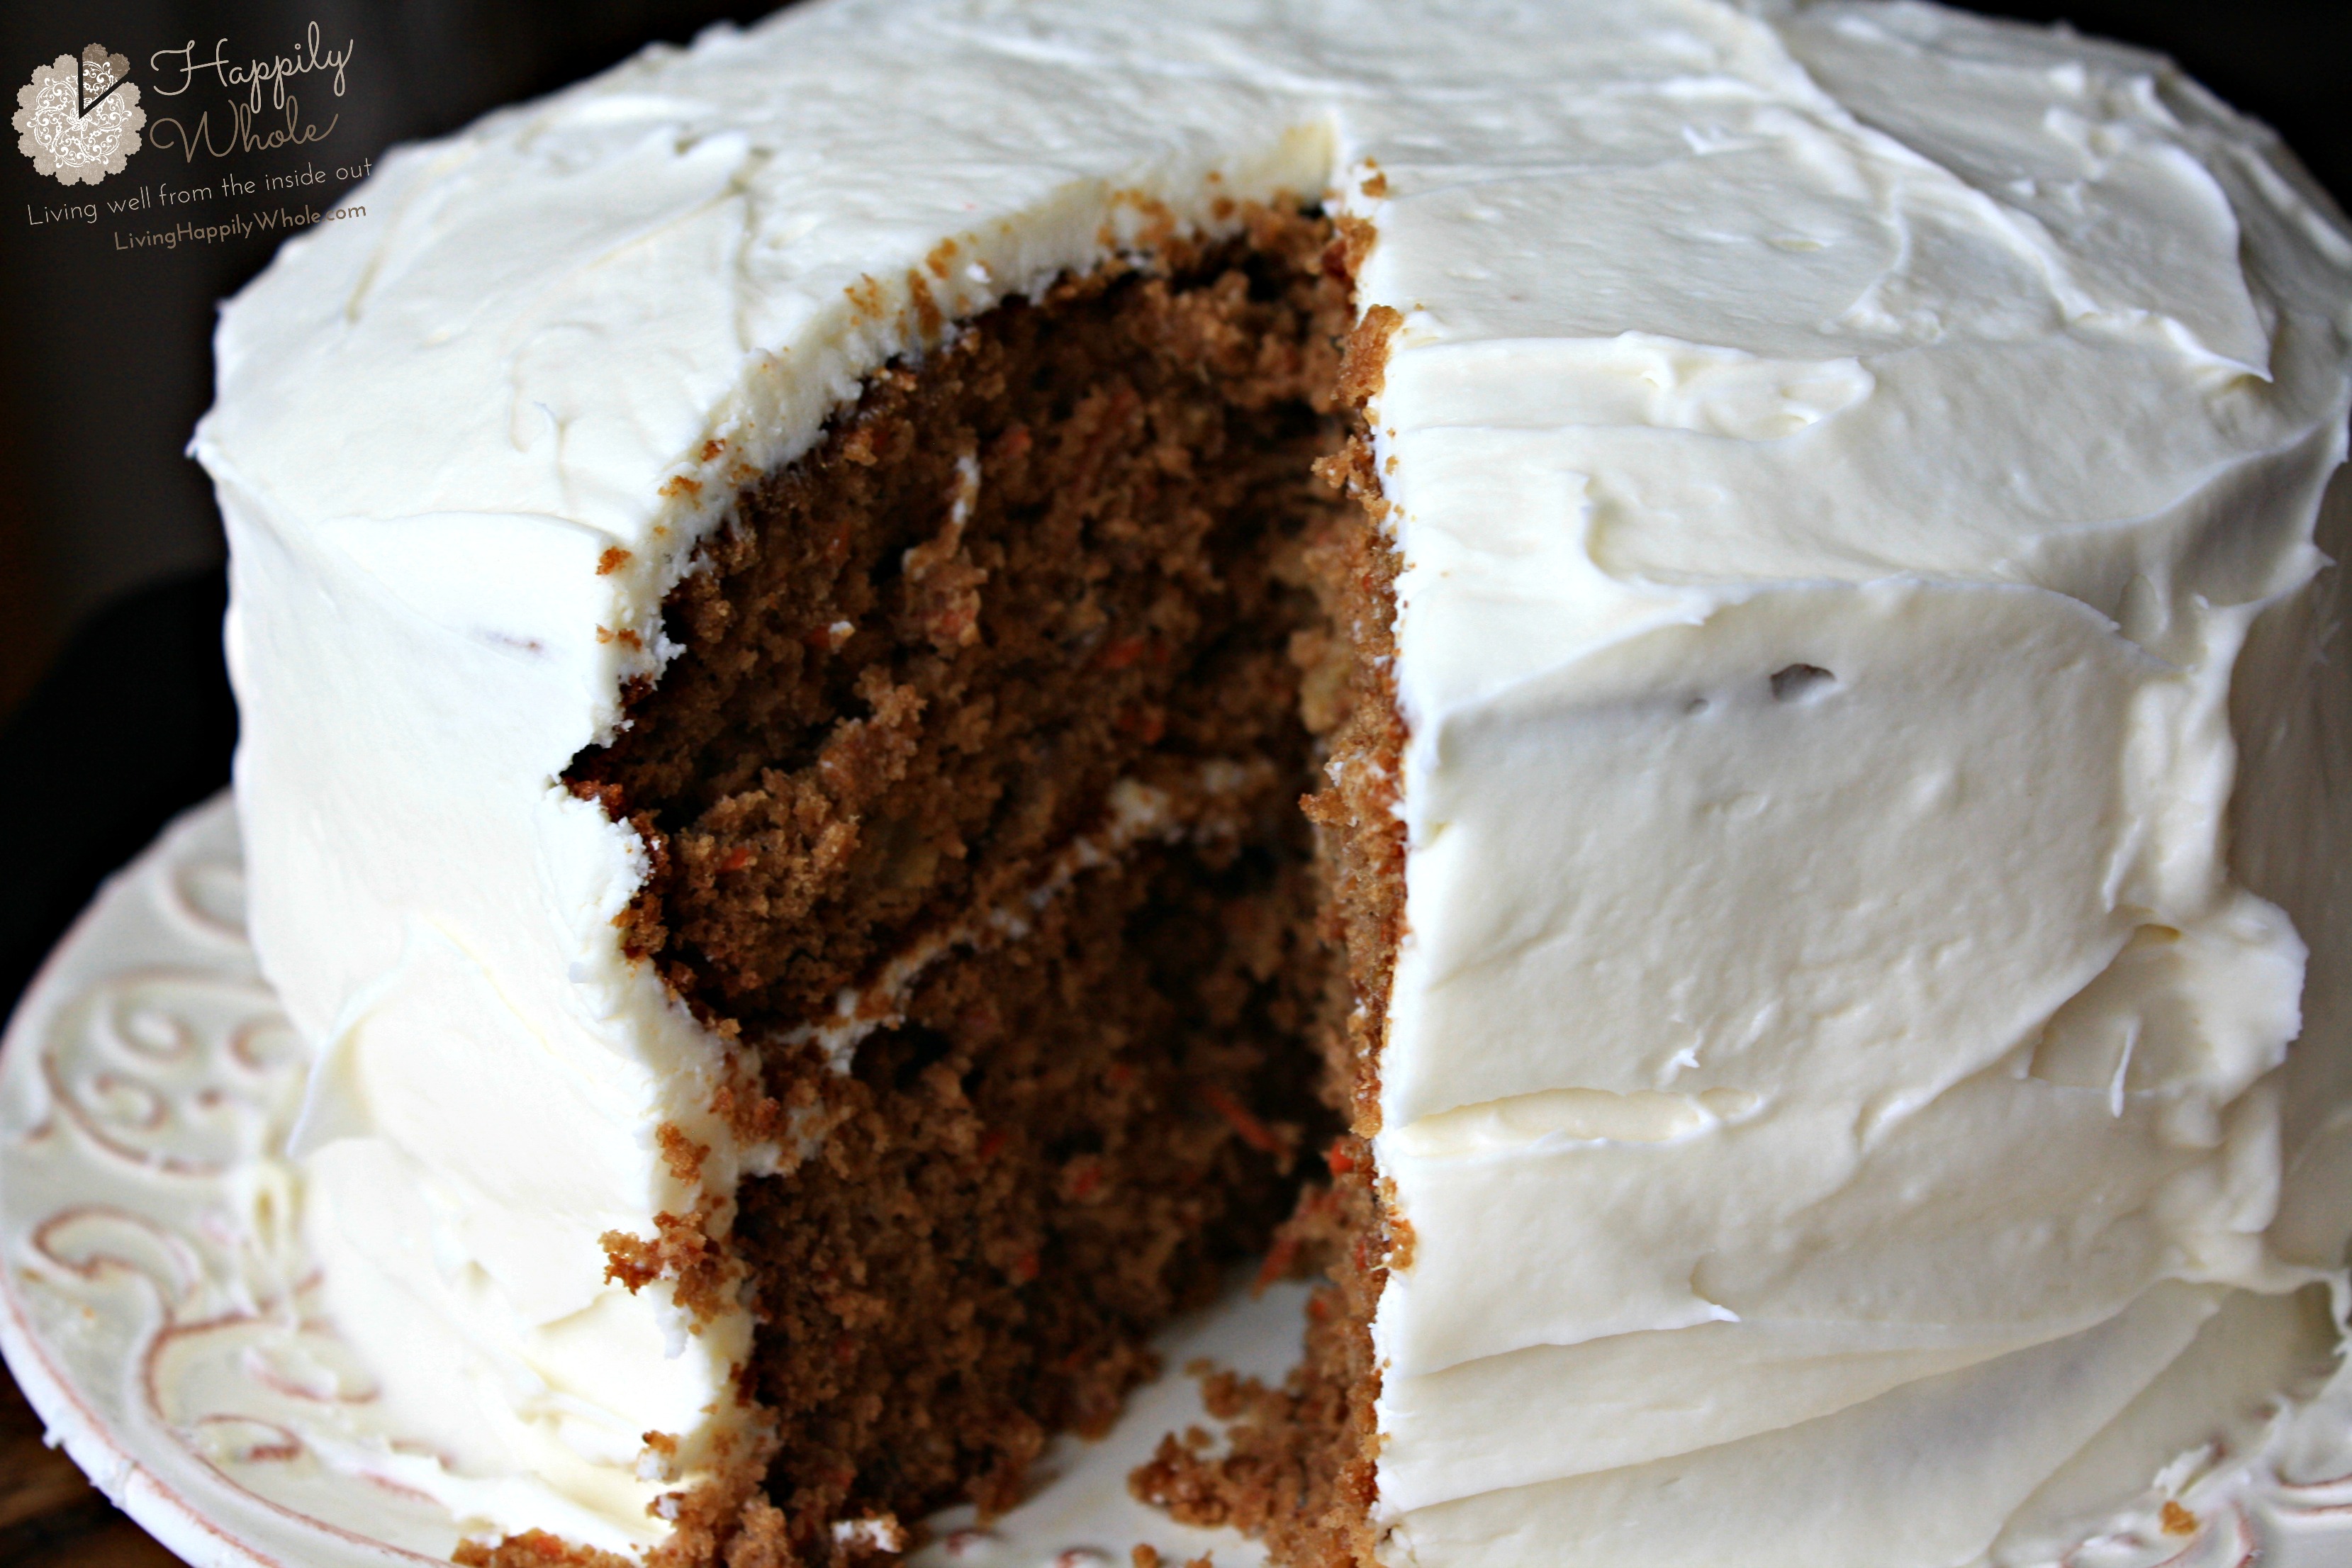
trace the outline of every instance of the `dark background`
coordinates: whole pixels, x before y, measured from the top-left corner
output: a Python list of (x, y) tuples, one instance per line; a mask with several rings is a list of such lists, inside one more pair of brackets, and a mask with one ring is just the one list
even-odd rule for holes
[[(224, 784), (236, 721), (219, 662), (222, 542), (206, 480), (181, 450), (210, 396), (212, 308), (268, 259), (271, 237), (124, 253), (110, 246), (112, 225), (33, 226), (25, 208), (114, 197), (143, 183), (203, 184), (224, 166), (248, 179), (311, 163), (329, 171), (374, 157), (394, 142), (454, 130), (491, 106), (552, 89), (660, 39), (683, 42), (714, 20), (748, 21), (773, 7), (760, 0), (0, 0), (0, 72), (12, 90), (34, 67), (97, 40), (131, 58), (152, 134), (157, 115), (222, 117), (225, 89), (203, 83), (178, 99), (154, 93), (153, 50), (226, 37), (232, 60), (291, 49), (314, 20), (327, 47), (354, 47), (341, 99), (317, 76), (294, 80), (304, 122), (334, 128), (313, 145), (215, 161), (150, 144), (100, 187), (59, 187), (7, 146), (0, 149), (0, 819), (9, 826), (9, 852), (0, 881), (0, 1015), (101, 877), (137, 850), (169, 816)], [(1981, 0), (1972, 8), (2102, 34), (2166, 51), (2225, 99), (2274, 125), (2339, 201), (2352, 192), (2352, 0)], [(37, 1423), (0, 1377), (0, 1564), (164, 1564), (172, 1561), (89, 1490), (68, 1460), (39, 1447)], [(306, 198), (323, 211), (344, 188), (331, 181)], [(205, 222), (206, 205), (170, 215)]]

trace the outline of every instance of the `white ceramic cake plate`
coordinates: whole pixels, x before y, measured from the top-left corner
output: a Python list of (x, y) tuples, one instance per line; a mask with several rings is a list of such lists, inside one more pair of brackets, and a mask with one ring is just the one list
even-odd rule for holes
[[(417, 1449), (373, 1416), (371, 1379), (317, 1310), (319, 1278), (299, 1245), (296, 1185), (278, 1152), (299, 1100), (307, 1051), (281, 1015), (245, 939), (236, 826), (225, 796), (189, 813), (103, 889), (26, 994), (0, 1048), (0, 1348), (49, 1433), (110, 1497), (169, 1548), (200, 1568), (337, 1568), (446, 1562), (460, 1533), (447, 1510), (370, 1461)], [(1126, 1563), (1134, 1544), (1149, 1541), (1176, 1563), (1212, 1551), (1219, 1568), (1255, 1568), (1263, 1554), (1231, 1532), (1185, 1530), (1129, 1499), (1123, 1482), (1165, 1432), (1206, 1422), (1186, 1366), (1198, 1357), (1271, 1377), (1297, 1354), (1301, 1290), (1289, 1286), (1254, 1299), (1244, 1291), (1171, 1330), (1159, 1343), (1169, 1373), (1139, 1393), (1108, 1438), (1056, 1443), (1031, 1500), (982, 1531), (961, 1511), (934, 1520), (925, 1568), (1072, 1568)], [(2170, 1489), (2186, 1505), (2172, 1532), (2119, 1524), (2065, 1554), (2073, 1568), (2345, 1568), (2352, 1563), (2352, 1377), (2341, 1376), (2321, 1399), (2273, 1424), (2259, 1452), (2192, 1456)]]

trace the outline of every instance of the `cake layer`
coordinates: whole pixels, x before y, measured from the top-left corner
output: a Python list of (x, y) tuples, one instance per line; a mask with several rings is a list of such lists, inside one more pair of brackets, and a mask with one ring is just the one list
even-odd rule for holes
[(820, 1537), (834, 1521), (898, 1511), (907, 1519), (969, 1499), (998, 1510), (1020, 1500), (1030, 1464), (1056, 1430), (1106, 1431), (1129, 1387), (1156, 1369), (1140, 1342), (1179, 1308), (1206, 1304), (1234, 1261), (1262, 1249), (1290, 1202), (1293, 1167), (1326, 1121), (1303, 1037), (1318, 1004), (1323, 965), (1311, 936), (1312, 883), (1303, 858), (1230, 836), (1139, 847), (1125, 863), (1087, 870), (1025, 920), (1024, 933), (944, 954), (914, 978), (896, 1007), (898, 1021), (858, 1042), (850, 1080), (832, 1096), (823, 1151), (790, 1173), (745, 1184), (734, 1246), (758, 1282), (761, 1326), (752, 1384), (782, 1438), (766, 1489), (799, 1538)]
[(1310, 468), (1338, 440), (1330, 420), (1346, 290), (1323, 267), (1328, 224), (1252, 207), (1247, 243), (1163, 251), (1151, 273), (1119, 268), (1057, 283), (1040, 302), (1016, 300), (967, 323), (950, 347), (877, 378), (814, 453), (744, 490), (731, 528), (667, 606), (664, 631), (682, 648), (656, 688), (639, 692), (612, 745), (583, 753), (566, 776), (661, 845), (661, 865), (633, 909), (628, 937), (696, 1006), (761, 1034), (793, 1027), (918, 932), (942, 930), (1026, 893), (1043, 860), (1094, 822), (1116, 778), (1185, 788), (1208, 763), (1281, 775), (1276, 796), (1304, 787), (1306, 744), (1291, 638), (1316, 617), (1306, 555), (1338, 510)]

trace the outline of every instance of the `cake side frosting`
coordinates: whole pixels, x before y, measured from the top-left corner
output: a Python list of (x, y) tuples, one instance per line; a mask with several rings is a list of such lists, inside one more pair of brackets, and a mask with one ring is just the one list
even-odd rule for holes
[[(1801, 1455), (1849, 1450), (1872, 1498), (1916, 1497), (1883, 1457), (2035, 1392), (2033, 1443), (1902, 1506), (1906, 1562), (1949, 1563), (1991, 1548), (2005, 1521), (2226, 1312), (2231, 1290), (2283, 1292), (2340, 1260), (2266, 1238), (2281, 1173), (2320, 1170), (2309, 1093), (2282, 1120), (2278, 1066), (2301, 1016), (2305, 943), (2335, 901), (2231, 879), (2225, 828), (2239, 648), (2317, 566), (2311, 520), (2344, 432), (2352, 249), (2259, 132), (2149, 57), (1912, 6), (820, 5), (609, 74), (387, 160), (369, 192), (381, 223), (299, 239), (223, 319), (220, 401), (196, 447), (218, 481), (236, 552), (231, 636), (257, 941), (297, 1023), (329, 1049), (309, 1120), (313, 1227), (350, 1332), (389, 1359), (447, 1330), (389, 1393), (449, 1413), (450, 1496), (499, 1527), (646, 1541), (636, 1434), (724, 1426), (742, 1314), (689, 1326), (602, 1279), (594, 1237), (723, 1195), (748, 1163), (710, 1108), (725, 1050), (631, 964), (610, 923), (645, 873), (642, 850), (555, 783), (615, 722), (625, 679), (658, 672), (662, 600), (740, 479), (788, 459), (893, 354), (935, 341), (955, 318), (1143, 242), (1156, 223), (1215, 227), (1227, 201), (1330, 188), (1377, 237), (1358, 305), (1397, 311), (1386, 383), (1372, 406), (1403, 572), (1409, 919), (1382, 1065), (1381, 1169), (1415, 1237), (1378, 1323), (1386, 1373), (1381, 1504), (1399, 1562), (1523, 1561), (1528, 1531), (1567, 1563), (1622, 1550), (1562, 1521), (1604, 1515), (1630, 1530), (1676, 1466), (1786, 1479)], [(1885, 1567), (1885, 1507), (1810, 1520), (1809, 1561)], [(1738, 1489), (1651, 1521), (1661, 1549), (1719, 1561)], [(2335, 1032), (2315, 1033), (2285, 1069), (2326, 1097)], [(652, 1131), (665, 1121), (712, 1152), (680, 1173)], [(362, 1223), (370, 1194), (400, 1184), (437, 1195)]]
[[(2234, 1286), (2279, 1292), (2311, 1276), (2263, 1238), (2279, 1195), (2279, 1066), (2298, 1029), (2305, 945), (2279, 910), (2233, 885), (2223, 858), (2234, 747), (2224, 709), (2248, 621), (2313, 571), (2312, 511), (2344, 447), (2344, 247), (2230, 119), (2154, 59), (1924, 10), (1826, 6), (1721, 17), (1701, 64), (1687, 29), (1664, 33), (1648, 80), (1620, 47), (1585, 97), (1587, 166), (1536, 180), (1475, 183), (1384, 149), (1381, 239), (1359, 288), (1405, 310), (1375, 415), (1402, 544), (1400, 687), (1415, 741), (1403, 789), (1414, 842), (1378, 1143), (1417, 1243), (1382, 1300), (1382, 1498), (1403, 1562), (1591, 1561), (1960, 1563), (1993, 1549), (2007, 1519), (2182, 1356)], [(1457, 288), (1417, 238), (1492, 223), (1491, 281)], [(1573, 280), (1528, 301), (1494, 258), (1567, 251)], [(2001, 1455), (1957, 1476), (1934, 1455)], [(1788, 1527), (1759, 1547), (1748, 1520)]]

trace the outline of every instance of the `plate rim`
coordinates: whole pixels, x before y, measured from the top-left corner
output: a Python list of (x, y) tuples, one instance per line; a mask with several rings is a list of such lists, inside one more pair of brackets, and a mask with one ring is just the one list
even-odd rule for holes
[[(36, 1333), (14, 1269), (0, 1266), (0, 1359), (44, 1426), (43, 1443), (64, 1450), (100, 1494), (192, 1568), (289, 1568), (217, 1524), (138, 1457), (54, 1363)], [(54, 1010), (49, 994), (66, 984), (65, 973), (118, 900), (132, 894), (142, 875), (161, 861), (179, 841), (221, 815), (235, 816), (234, 792), (225, 789), (173, 816), (150, 842), (107, 877), (48, 952), (21, 994), (0, 1034), (0, 1065), (34, 1048), (25, 1043)]]

